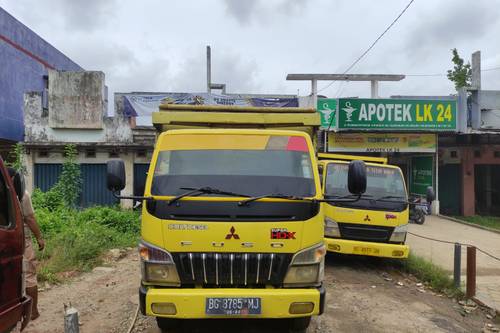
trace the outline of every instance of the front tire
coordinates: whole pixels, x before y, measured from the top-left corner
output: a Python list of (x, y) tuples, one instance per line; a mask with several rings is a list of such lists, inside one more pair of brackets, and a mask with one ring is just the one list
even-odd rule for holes
[(311, 320), (311, 319), (310, 315), (309, 317), (301, 317), (297, 318), (289, 319), (289, 332), (292, 333), (304, 333), (306, 332)]

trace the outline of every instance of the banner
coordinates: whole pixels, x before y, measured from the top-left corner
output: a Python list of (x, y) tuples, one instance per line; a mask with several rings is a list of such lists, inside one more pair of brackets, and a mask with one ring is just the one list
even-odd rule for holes
[(206, 105), (221, 105), (244, 106), (273, 107), (298, 107), (298, 98), (247, 98), (236, 95), (232, 96), (226, 95), (220, 95), (204, 93), (166, 93), (164, 94), (125, 94), (123, 99), (124, 105), (124, 115), (127, 117), (136, 117), (136, 121), (137, 125), (148, 126), (152, 126), (151, 119), (151, 113), (159, 110), (159, 105), (164, 103), (177, 104)]
[(395, 133), (329, 133), (328, 140), (328, 152), (383, 152), (387, 153), (402, 152), (423, 152), (434, 153), (436, 150), (436, 134), (417, 134)]
[(336, 118), (337, 100), (335, 99), (319, 98), (317, 102), (317, 110), (320, 114), (321, 118), (321, 124), (320, 128), (323, 130), (328, 130), (333, 131), (336, 127)]
[(411, 172), (410, 189), (410, 193), (414, 194), (418, 194), (424, 196), (426, 195), (427, 187), (433, 186), (433, 156), (419, 156), (417, 157), (412, 157), (411, 162)]
[(436, 131), (456, 131), (457, 123), (457, 104), (456, 100), (417, 100), (395, 99), (368, 99), (347, 98), (339, 100), (338, 130), (413, 130)]

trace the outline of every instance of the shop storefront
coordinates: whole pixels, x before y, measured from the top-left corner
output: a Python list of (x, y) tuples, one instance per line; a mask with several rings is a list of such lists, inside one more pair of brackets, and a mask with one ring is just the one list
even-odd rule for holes
[[(456, 132), (457, 124), (457, 106), (455, 100), (368, 99), (349, 98), (335, 100), (335, 111), (325, 110), (334, 103), (328, 99), (318, 99), (318, 111), (322, 113), (322, 128), (329, 134), (325, 135), (326, 146), (328, 151), (354, 154), (380, 156), (388, 157), (390, 163), (400, 166), (406, 178), (409, 193), (424, 196), (427, 186), (433, 186), (437, 194), (439, 193), (437, 168), (438, 162), (437, 137), (438, 133)], [(439, 198), (433, 208), (436, 213), (439, 208)]]

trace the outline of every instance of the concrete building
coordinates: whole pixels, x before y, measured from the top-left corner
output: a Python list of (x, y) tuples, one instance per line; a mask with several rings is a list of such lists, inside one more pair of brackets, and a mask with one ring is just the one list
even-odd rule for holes
[[(43, 92), (27, 92), (24, 96), (25, 150), (26, 148), (25, 163), (27, 169), (26, 182), (28, 188), (39, 188), (46, 191), (55, 184), (62, 169), (64, 146), (68, 144), (74, 144), (78, 151), (77, 161), (81, 167), (83, 185), (79, 205), (83, 207), (94, 205), (106, 205), (118, 203), (106, 187), (106, 162), (117, 157), (125, 161), (127, 185), (122, 194), (129, 195), (140, 192), (151, 156), (154, 134), (148, 138), (132, 129), (129, 118), (118, 112), (112, 117), (106, 116), (106, 91), (104, 81), (104, 73), (84, 71), (73, 72), (48, 70), (48, 109), (43, 108)], [(127, 207), (132, 206), (132, 202), (123, 200), (122, 204)]]
[(23, 121), (23, 93), (30, 91), (35, 91), (40, 93), (42, 97), (42, 107), (47, 110), (48, 106), (47, 90), (48, 86), (48, 70), (59, 70), (82, 71), (81, 67), (20, 22), (0, 7), (0, 154), (5, 157), (6, 152), (14, 142), (23, 141), (24, 130)]

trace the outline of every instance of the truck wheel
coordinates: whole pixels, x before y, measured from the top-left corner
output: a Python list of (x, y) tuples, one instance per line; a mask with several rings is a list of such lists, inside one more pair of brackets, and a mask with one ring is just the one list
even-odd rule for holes
[(290, 323), (289, 324), (289, 329), (290, 333), (304, 333), (306, 332), (311, 320), (311, 319), (310, 315), (309, 317), (304, 317), (289, 319)]
[(167, 318), (156, 317), (158, 327), (161, 329), (162, 333), (167, 333), (176, 332), (180, 327), (180, 323), (179, 319), (175, 319)]

